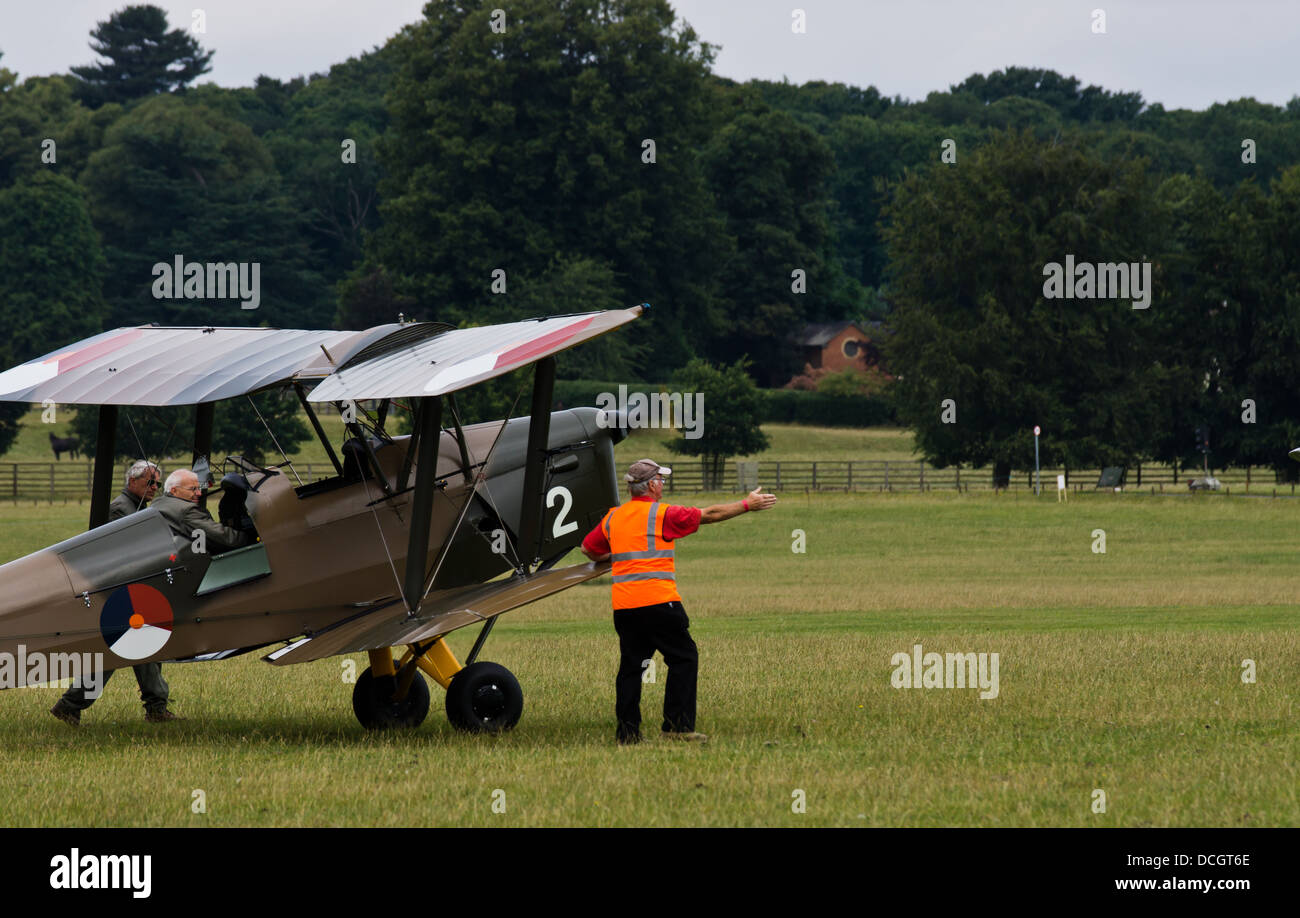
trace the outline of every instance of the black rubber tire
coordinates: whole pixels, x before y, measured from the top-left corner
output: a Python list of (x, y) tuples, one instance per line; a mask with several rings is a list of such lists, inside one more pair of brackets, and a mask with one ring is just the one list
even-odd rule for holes
[[(383, 692), (390, 692), (391, 688), (380, 690), (377, 680), (368, 666), (358, 679), (353, 690), (353, 708), (358, 721), (367, 729), (416, 728), (423, 722), (427, 715), (430, 704), (430, 692), (426, 681), (420, 672), (414, 673), (406, 698), (396, 703), (383, 696)], [(382, 679), (391, 687), (392, 683)]]
[(520, 719), (523, 709), (523, 693), (518, 681), (510, 671), (499, 664), (488, 662), (475, 662), (454, 675), (446, 694), (446, 709), (449, 722), (456, 728), (470, 732), (501, 732), (513, 728)]

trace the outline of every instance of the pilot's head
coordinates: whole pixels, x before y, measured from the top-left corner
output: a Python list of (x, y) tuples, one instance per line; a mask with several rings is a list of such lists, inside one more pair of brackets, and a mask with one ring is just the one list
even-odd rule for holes
[(641, 459), (631, 464), (624, 480), (629, 486), (629, 492), (633, 498), (649, 494), (654, 500), (658, 500), (662, 494), (664, 477), (671, 474), (671, 468), (661, 466), (652, 459)]
[(164, 486), (165, 492), (170, 496), (191, 502), (197, 503), (199, 496), (199, 490), (198, 479), (194, 472), (188, 469), (178, 469), (169, 475)]
[(148, 500), (155, 496), (161, 482), (160, 471), (157, 466), (145, 460), (139, 460), (133, 464), (127, 472), (125, 485), (127, 490), (136, 497)]

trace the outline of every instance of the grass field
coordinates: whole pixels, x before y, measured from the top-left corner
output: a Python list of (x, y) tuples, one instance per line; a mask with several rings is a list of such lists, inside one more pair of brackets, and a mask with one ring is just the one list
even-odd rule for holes
[[(75, 732), (46, 714), (57, 688), (0, 692), (0, 825), (228, 826), (237, 825), (579, 825), (860, 826), (865, 825), (1268, 826), (1300, 824), (1300, 619), (1295, 594), (1300, 502), (1240, 498), (1200, 500), (1093, 494), (1062, 504), (1021, 495), (872, 495), (789, 497), (770, 512), (707, 528), (681, 543), (678, 576), (701, 655), (699, 728), (713, 737), (707, 747), (683, 746), (652, 739), (635, 748), (614, 746), (612, 711), (617, 648), (604, 578), (503, 617), (483, 654), (515, 671), (525, 690), (525, 715), (513, 733), (492, 737), (457, 734), (446, 722), (437, 685), (430, 717), (418, 731), (369, 735), (354, 722), (340, 658), (280, 669), (253, 659), (165, 667), (181, 723), (158, 726), (142, 722), (132, 674), (120, 673)], [(890, 658), (918, 643), (927, 651), (1000, 654), (999, 697), (981, 701), (975, 689), (895, 689)], [(40, 547), (84, 526), (84, 506), (0, 507), (0, 560)], [(665, 672), (660, 660), (656, 683), (644, 686), (645, 732), (656, 733)], [(474, 635), (462, 630), (450, 642), (462, 657)], [(806, 533), (806, 553), (791, 552), (793, 529)], [(1243, 659), (1256, 664), (1257, 682), (1242, 683)], [(1106, 554), (1092, 552), (1096, 528), (1106, 532)], [(1106, 812), (1092, 812), (1097, 789), (1106, 792)], [(191, 811), (201, 789), (207, 812)], [(801, 790), (807, 811), (793, 812)]]

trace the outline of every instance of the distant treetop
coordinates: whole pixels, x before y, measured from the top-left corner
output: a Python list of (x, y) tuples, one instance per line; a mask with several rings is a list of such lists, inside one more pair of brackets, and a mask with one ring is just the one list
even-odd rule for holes
[(167, 30), (168, 23), (165, 11), (154, 5), (130, 5), (111, 15), (108, 20), (98, 23), (92, 34), (91, 48), (107, 61), (69, 68), (82, 81), (78, 87), (78, 97), (93, 108), (109, 103), (123, 103), (146, 96), (181, 89), (211, 68), (210, 60), (214, 52), (204, 51), (193, 36), (180, 29)]

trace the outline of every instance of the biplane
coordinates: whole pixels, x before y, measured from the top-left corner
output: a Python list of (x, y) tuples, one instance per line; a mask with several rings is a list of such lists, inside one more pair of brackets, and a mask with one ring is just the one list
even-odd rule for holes
[[(370, 663), (353, 686), (353, 712), (365, 728), (417, 727), (427, 715), (431, 697), (424, 674), (445, 689), (448, 721), (463, 730), (493, 732), (514, 727), (523, 711), (523, 690), (506, 667), (478, 659), (497, 616), (606, 573), (610, 562), (555, 566), (619, 499), (612, 447), (627, 434), (620, 419), (591, 408), (551, 411), (557, 353), (632, 322), (645, 306), (461, 329), (429, 322), (382, 325), (362, 331), (146, 326), (114, 329), (0, 373), (0, 400), (98, 407), (98, 437), (87, 531), (0, 567), (0, 652), (102, 653), (106, 671), (149, 661), (215, 661), (263, 649), (266, 662), (280, 666), (365, 651)], [(211, 555), (152, 508), (106, 523), (115, 476), (117, 413), (130, 406), (194, 406), (193, 467), (220, 493), (219, 520), (256, 539), (246, 546)], [(302, 484), (288, 462), (266, 466), (237, 455), (211, 462), (214, 403), (274, 389), (294, 390), (333, 467), (333, 476)], [(462, 425), (456, 392), (529, 365), (534, 366), (530, 415)], [(333, 404), (341, 413), (345, 438), (337, 451), (312, 405)], [(474, 624), (481, 628), (463, 664), (448, 649), (446, 634)], [(384, 427), (395, 403), (411, 409), (411, 434), (393, 437)]]

